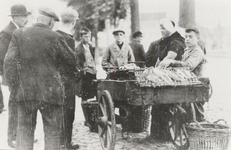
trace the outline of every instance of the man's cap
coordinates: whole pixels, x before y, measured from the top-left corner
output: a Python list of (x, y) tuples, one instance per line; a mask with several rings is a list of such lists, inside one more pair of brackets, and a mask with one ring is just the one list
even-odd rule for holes
[(40, 6), (38, 9), (39, 14), (49, 17), (53, 18), (55, 21), (59, 22), (59, 18), (57, 14), (51, 9), (47, 7), (43, 6)]
[(188, 27), (190, 28), (186, 28), (185, 31), (186, 32), (191, 32), (192, 31), (199, 35), (200, 33), (197, 27)]
[(138, 37), (142, 37), (142, 32), (141, 31), (137, 31), (133, 33), (132, 37), (134, 38)]
[(121, 29), (117, 29), (113, 31), (113, 35), (115, 35), (119, 32), (122, 32), (124, 35), (125, 33), (126, 32)]
[(26, 16), (32, 13), (28, 12), (25, 6), (21, 4), (16, 4), (17, 5), (13, 5), (11, 8), (11, 14), (8, 16)]
[(66, 21), (73, 21), (79, 19), (79, 16), (77, 11), (71, 8), (67, 8), (63, 10), (60, 15), (61, 19), (61, 20)]
[(90, 33), (92, 32), (88, 29), (89, 28), (84, 27), (80, 29), (80, 34), (83, 35)]

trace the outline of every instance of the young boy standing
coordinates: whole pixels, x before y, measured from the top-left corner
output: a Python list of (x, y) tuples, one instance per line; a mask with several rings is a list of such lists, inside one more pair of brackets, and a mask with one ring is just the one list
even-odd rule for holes
[(124, 41), (125, 32), (122, 30), (115, 30), (113, 33), (115, 39), (115, 43), (112, 44), (105, 50), (104, 55), (102, 61), (102, 66), (105, 70), (106, 67), (119, 67), (125, 65), (129, 62), (135, 62), (135, 58), (134, 57), (133, 52), (130, 46), (126, 43)]
[[(176, 60), (168, 59), (160, 63), (162, 64), (159, 65), (167, 67), (168, 66), (172, 66), (187, 67), (198, 77), (203, 77), (203, 71), (204, 65), (206, 61), (205, 58), (204, 53), (198, 45), (198, 41), (200, 38), (200, 34), (197, 28), (189, 28), (185, 30), (185, 40), (186, 48), (184, 51), (184, 53), (181, 61)], [(205, 103), (194, 103), (195, 108), (196, 112), (197, 121), (204, 121), (204, 113), (203, 104)]]

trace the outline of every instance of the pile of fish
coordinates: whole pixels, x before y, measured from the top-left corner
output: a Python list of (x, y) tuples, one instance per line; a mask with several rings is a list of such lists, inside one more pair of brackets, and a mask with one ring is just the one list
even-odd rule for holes
[(127, 64), (119, 67), (119, 70), (138, 70), (141, 68), (134, 63), (129, 63), (131, 64)]
[(200, 82), (193, 72), (191, 72), (188, 68), (178, 67), (160, 68), (148, 67), (150, 68), (145, 69), (141, 75), (137, 79), (140, 83), (142, 85), (162, 86), (165, 85), (185, 85), (196, 84), (200, 84)]

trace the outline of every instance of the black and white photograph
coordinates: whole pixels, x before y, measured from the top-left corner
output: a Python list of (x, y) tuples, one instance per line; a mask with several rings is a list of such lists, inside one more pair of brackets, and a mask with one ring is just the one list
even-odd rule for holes
[(0, 7), (0, 150), (231, 150), (231, 87), (231, 72), (228, 68), (231, 63), (231, 0), (0, 0)]

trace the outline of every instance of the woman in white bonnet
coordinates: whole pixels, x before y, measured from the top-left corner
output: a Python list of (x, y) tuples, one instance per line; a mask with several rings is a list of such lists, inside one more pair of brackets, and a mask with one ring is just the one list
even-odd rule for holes
[[(166, 59), (170, 59), (181, 60), (184, 50), (185, 46), (184, 39), (175, 29), (175, 24), (172, 20), (165, 18), (160, 20), (160, 29), (162, 36), (159, 40), (152, 42), (149, 47), (148, 51), (146, 54), (146, 66), (148, 67), (155, 66), (153, 67), (158, 67), (160, 62), (165, 60)], [(168, 117), (166, 113), (168, 110), (168, 106), (163, 104), (159, 105), (153, 105), (152, 110), (151, 132), (150, 139), (152, 139), (167, 140), (168, 134), (166, 131), (167, 125), (167, 117)]]

